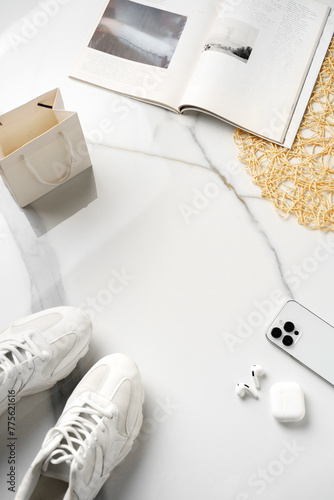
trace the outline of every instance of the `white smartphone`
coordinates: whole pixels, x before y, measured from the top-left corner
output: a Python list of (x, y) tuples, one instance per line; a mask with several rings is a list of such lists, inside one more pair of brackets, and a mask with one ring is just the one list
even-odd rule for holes
[(282, 308), (269, 327), (266, 332), (267, 339), (325, 380), (334, 386), (334, 327), (294, 300), (289, 300)]

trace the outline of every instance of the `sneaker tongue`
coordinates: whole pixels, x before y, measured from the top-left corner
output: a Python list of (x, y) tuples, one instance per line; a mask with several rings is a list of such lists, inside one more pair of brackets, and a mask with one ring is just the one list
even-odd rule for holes
[(54, 464), (50, 462), (46, 471), (42, 471), (42, 475), (46, 477), (57, 479), (64, 481), (65, 483), (69, 483), (70, 475), (70, 465), (65, 462), (58, 464)]
[[(46, 470), (42, 470), (42, 475), (52, 478), (61, 480), (69, 484), (70, 479), (72, 459), (69, 452), (68, 460), (70, 460), (69, 464), (66, 460), (66, 455), (67, 451), (68, 443), (64, 438), (59, 439), (59, 435), (55, 441), (52, 452), (53, 457), (49, 458)], [(69, 438), (73, 438), (73, 442), (71, 444), (74, 450), (78, 450), (80, 448), (81, 444), (75, 441), (79, 438), (78, 437), (83, 431), (73, 423), (73, 427), (76, 431), (69, 430), (68, 433)], [(85, 415), (86, 420), (90, 421), (94, 424), (95, 422), (93, 418), (89, 415)], [(85, 407), (83, 404), (83, 411)]]
[[(65, 482), (65, 483), (69, 483), (70, 479), (71, 468), (71, 464), (66, 462), (67, 461), (61, 462), (56, 464), (51, 461), (52, 460), (46, 459), (44, 463), (48, 461), (47, 467), (44, 471), (43, 465), (42, 468), (41, 475), (47, 477), (61, 480)], [(51, 445), (49, 454), (56, 450), (57, 450), (62, 441), (61, 437), (58, 435)]]

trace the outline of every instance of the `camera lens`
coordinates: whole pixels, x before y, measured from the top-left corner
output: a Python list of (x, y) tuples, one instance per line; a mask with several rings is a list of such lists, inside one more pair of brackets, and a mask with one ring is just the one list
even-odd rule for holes
[(272, 337), (273, 337), (277, 339), (281, 337), (282, 333), (281, 329), (277, 327), (274, 327), (271, 332)]
[(289, 321), (284, 324), (284, 330), (289, 333), (293, 331), (295, 327), (293, 323)]
[(293, 338), (289, 335), (285, 335), (283, 338), (282, 343), (286, 346), (291, 346), (293, 343)]

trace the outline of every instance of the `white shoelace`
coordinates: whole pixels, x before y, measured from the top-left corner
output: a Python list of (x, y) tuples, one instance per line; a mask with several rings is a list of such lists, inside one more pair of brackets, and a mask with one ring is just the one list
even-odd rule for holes
[(31, 333), (26, 335), (22, 341), (9, 340), (0, 344), (0, 382), (4, 383), (9, 378), (14, 374), (21, 374), (22, 370), (22, 363), (26, 363), (29, 370), (33, 369), (34, 365), (32, 360), (38, 356), (41, 361), (45, 361), (45, 357), (48, 353), (39, 346)]
[[(79, 469), (82, 469), (84, 460), (86, 457), (91, 441), (90, 437), (95, 430), (97, 426), (101, 424), (101, 431), (105, 432), (106, 428), (102, 421), (103, 417), (113, 418), (113, 412), (93, 403), (92, 401), (82, 398), (85, 405), (71, 408), (72, 417), (65, 425), (52, 428), (49, 432), (51, 440), (58, 432), (64, 437), (59, 445), (49, 456), (45, 461), (42, 468), (45, 473), (50, 463), (55, 465), (63, 463), (71, 464), (73, 458), (77, 461)], [(98, 440), (95, 435), (94, 441)]]

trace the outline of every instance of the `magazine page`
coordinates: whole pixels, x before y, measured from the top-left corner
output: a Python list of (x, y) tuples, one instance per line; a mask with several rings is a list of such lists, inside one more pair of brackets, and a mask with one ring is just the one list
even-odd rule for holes
[[(197, 66), (182, 101), (184, 107), (197, 107), (274, 142), (283, 143), (290, 120), (329, 14), (330, 10), (326, 5), (310, 0), (236, 0), (224, 4), (205, 43)], [(323, 58), (327, 51), (324, 47)]]
[(303, 86), (295, 109), (292, 116), (290, 124), (285, 136), (284, 145), (289, 148), (291, 148), (300, 125), (314, 87), (314, 85), (319, 73), (326, 53), (334, 33), (334, 13), (331, 9), (330, 14), (312, 61)]
[(72, 71), (71, 76), (130, 96), (149, 101), (177, 110), (190, 74), (193, 70), (217, 10), (217, 1), (199, 0), (144, 0), (140, 2), (129, 0), (109, 0), (95, 26)]

